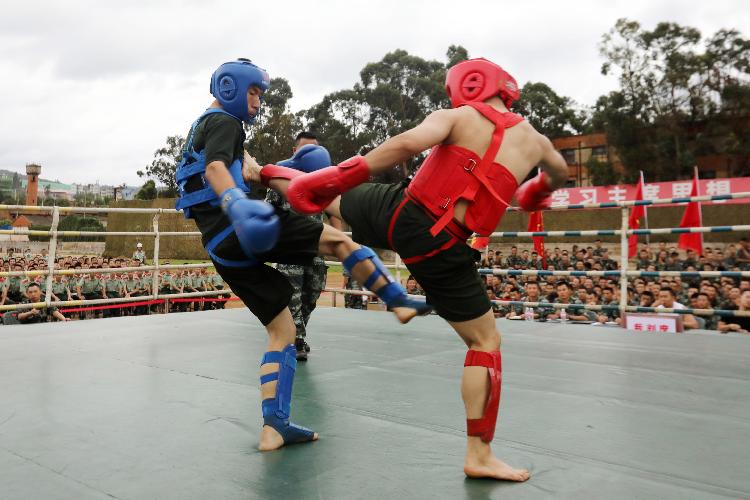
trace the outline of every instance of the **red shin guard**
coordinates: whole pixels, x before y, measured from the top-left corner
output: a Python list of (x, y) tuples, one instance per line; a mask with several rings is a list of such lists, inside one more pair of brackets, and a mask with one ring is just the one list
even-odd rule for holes
[(466, 356), (464, 366), (481, 366), (487, 368), (490, 381), (489, 393), (483, 415), (480, 419), (467, 419), (467, 435), (474, 436), (480, 437), (483, 442), (491, 442), (494, 436), (500, 399), (502, 375), (501, 351), (485, 352), (473, 350), (469, 350)]

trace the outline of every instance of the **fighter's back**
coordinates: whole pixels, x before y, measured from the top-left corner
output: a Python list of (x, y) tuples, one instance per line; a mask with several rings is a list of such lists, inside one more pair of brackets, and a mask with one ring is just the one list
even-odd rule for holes
[[(536, 131), (528, 122), (524, 120), (506, 129), (501, 146), (495, 157), (495, 162), (506, 167), (513, 175), (520, 184), (527, 176), (533, 168), (543, 161), (545, 150), (551, 146), (548, 139)], [(454, 125), (446, 144), (451, 144), (465, 148), (472, 151), (482, 158), (489, 146), (496, 126), (471, 106), (462, 106), (448, 111), (453, 114)], [(485, 102), (499, 112), (508, 112), (498, 98), (492, 98)]]

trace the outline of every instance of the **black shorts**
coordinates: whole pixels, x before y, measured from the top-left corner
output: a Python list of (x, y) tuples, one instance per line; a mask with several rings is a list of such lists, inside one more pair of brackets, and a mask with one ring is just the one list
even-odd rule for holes
[[(287, 278), (273, 267), (263, 264), (250, 267), (226, 267), (214, 262), (215, 268), (229, 287), (264, 325), (268, 325), (289, 303), (293, 290)], [(319, 241), (323, 227), (322, 223), (306, 216), (302, 216), (290, 211), (275, 207), (281, 223), (281, 230), (278, 241), (272, 250), (255, 256), (261, 262), (272, 262), (289, 264), (310, 265), (314, 257), (318, 255)], [(246, 260), (234, 232), (216, 248), (217, 255), (222, 258), (236, 260)]]
[[(387, 241), (392, 215), (404, 199), (407, 182), (396, 184), (363, 184), (342, 195), (340, 206), (342, 217), (352, 228), (353, 239), (359, 243), (380, 248), (392, 248), (404, 259), (426, 255), (448, 244), (454, 237), (444, 229), (434, 237), (429, 232), (435, 221), (420, 207), (410, 200), (405, 203), (392, 227), (392, 245)], [(460, 242), (418, 262), (406, 263), (406, 267), (425, 291), (427, 302), (434, 306), (436, 312), (446, 320), (456, 322), (471, 320), (481, 316), (491, 309), (491, 304), (487, 296), (485, 286), (474, 265), (478, 254), (467, 245)]]

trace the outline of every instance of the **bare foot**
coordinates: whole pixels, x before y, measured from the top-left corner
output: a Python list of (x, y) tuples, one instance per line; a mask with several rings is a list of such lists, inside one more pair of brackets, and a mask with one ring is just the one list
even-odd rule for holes
[(513, 468), (490, 453), (484, 460), (471, 460), (467, 457), (464, 467), (464, 471), (467, 477), (474, 478), (486, 478), (511, 481), (524, 482), (530, 478), (529, 470)]
[(399, 321), (403, 324), (408, 323), (412, 319), (417, 316), (418, 313), (415, 309), (406, 307), (395, 307), (391, 310), (396, 316)]
[[(276, 430), (269, 426), (265, 425), (264, 424), (260, 438), (259, 449), (261, 451), (270, 451), (278, 449), (284, 446), (284, 441), (281, 435)], [(319, 435), (316, 431), (311, 441), (315, 441), (319, 439)]]

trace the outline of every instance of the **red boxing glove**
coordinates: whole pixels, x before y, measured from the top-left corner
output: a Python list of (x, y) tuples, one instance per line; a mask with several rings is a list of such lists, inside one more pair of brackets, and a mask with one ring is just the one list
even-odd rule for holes
[(543, 172), (532, 179), (522, 184), (517, 190), (515, 195), (519, 205), (524, 211), (535, 211), (550, 208), (552, 200), (550, 195), (555, 191), (548, 186), (546, 175)]
[(332, 202), (340, 194), (368, 180), (370, 175), (369, 167), (364, 157), (356, 156), (337, 165), (321, 169), (295, 178), (290, 182), (287, 192), (287, 199), (294, 210), (302, 214), (314, 214), (319, 213)]
[(261, 184), (266, 187), (270, 187), (270, 180), (277, 178), (291, 180), (304, 174), (304, 172), (290, 168), (272, 164), (268, 164), (261, 168), (260, 174), (261, 178)]

